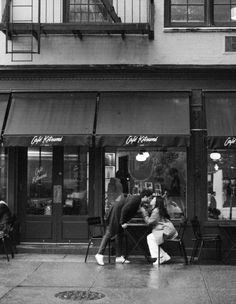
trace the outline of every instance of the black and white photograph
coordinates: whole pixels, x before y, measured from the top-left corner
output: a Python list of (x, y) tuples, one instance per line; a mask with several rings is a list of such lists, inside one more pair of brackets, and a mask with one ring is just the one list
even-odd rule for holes
[(142, 304), (236, 304), (236, 35), (236, 0), (0, 0), (0, 270), (0, 304), (54, 304), (59, 303)]

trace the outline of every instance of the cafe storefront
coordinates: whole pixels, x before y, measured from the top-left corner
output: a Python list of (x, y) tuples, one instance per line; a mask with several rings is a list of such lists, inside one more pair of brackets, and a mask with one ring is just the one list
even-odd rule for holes
[[(139, 70), (117, 76), (115, 67), (113, 72), (98, 70), (98, 75), (82, 73), (72, 81), (69, 73), (64, 78), (59, 70), (49, 81), (41, 73), (42, 80), (32, 72), (27, 72), (35, 80), (30, 82), (22, 76), (11, 81), (5, 80), (5, 92), (2, 83), (0, 97), (2, 134), (1, 155), (1, 198), (6, 200), (20, 222), (19, 242), (87, 243), (87, 217), (94, 215), (103, 216), (108, 202), (109, 186), (112, 177), (120, 177), (124, 193), (137, 194), (144, 188), (150, 188), (157, 194), (165, 194), (168, 210), (175, 225), (179, 226), (179, 218), (184, 214), (189, 220), (196, 214), (206, 232), (220, 233), (219, 223), (235, 224), (235, 169), (236, 165), (235, 152), (236, 137), (235, 124), (236, 114), (235, 103), (236, 95), (231, 88), (235, 80), (229, 78), (225, 90), (217, 91), (216, 86), (224, 85), (221, 79), (226, 74), (214, 75), (221, 80), (212, 80), (207, 72), (202, 73), (203, 80), (194, 80), (194, 70), (169, 73), (167, 79), (156, 71), (149, 75)], [(187, 251), (191, 253), (192, 239), (192, 230), (189, 222), (185, 237)], [(213, 206), (218, 210), (216, 216), (208, 208)], [(228, 246), (226, 241), (223, 246)]]
[(208, 156), (208, 219), (222, 221), (236, 220), (236, 130), (235, 126), (236, 116), (236, 92), (220, 92), (205, 92), (204, 97), (206, 109), (207, 134)]
[(116, 177), (120, 178), (123, 188), (123, 192), (127, 194), (139, 194), (143, 188), (148, 188), (160, 195), (166, 194), (166, 200), (169, 213), (173, 219), (179, 219), (184, 213), (186, 216), (187, 180), (187, 152), (189, 144), (190, 130), (190, 109), (189, 105), (190, 99), (188, 92), (159, 92), (113, 92), (111, 93), (101, 92), (98, 106), (96, 132), (96, 146), (102, 146), (105, 154), (104, 169), (104, 196), (105, 206), (108, 202), (109, 192), (109, 184), (112, 177)]
[(96, 101), (96, 93), (59, 92), (27, 92), (25, 93), (12, 93), (11, 98), (11, 103), (3, 137), (4, 145), (11, 153), (14, 160), (16, 173), (15, 177), (16, 187), (15, 203), (17, 203), (18, 214), (21, 224), (21, 241), (58, 242), (67, 242), (80, 239), (86, 239), (87, 235), (86, 220), (90, 206), (89, 201), (90, 152), (91, 148)]
[[(107, 202), (108, 186), (112, 177), (120, 177), (125, 194), (139, 194), (143, 188), (150, 188), (157, 194), (168, 194), (169, 210), (173, 219), (178, 219), (187, 212), (187, 152), (190, 140), (190, 101), (189, 92), (95, 92), (36, 92), (12, 92), (3, 136), (3, 144), (11, 156), (11, 162), (14, 160), (9, 178), (14, 178), (14, 183), (11, 187), (15, 187), (14, 208), (20, 221), (21, 230), (20, 237), (20, 242), (78, 242), (87, 240), (87, 232), (86, 219), (90, 214), (98, 214), (103, 216)], [(148, 155), (144, 160), (139, 158), (142, 154)], [(99, 202), (94, 204), (96, 197)]]

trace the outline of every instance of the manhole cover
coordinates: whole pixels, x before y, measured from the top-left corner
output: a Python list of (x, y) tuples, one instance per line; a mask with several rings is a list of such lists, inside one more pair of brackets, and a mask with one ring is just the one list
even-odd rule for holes
[(66, 291), (60, 292), (56, 294), (55, 293), (55, 297), (65, 300), (97, 300), (105, 297), (105, 295), (101, 293), (97, 292), (87, 291), (71, 290), (73, 291)]

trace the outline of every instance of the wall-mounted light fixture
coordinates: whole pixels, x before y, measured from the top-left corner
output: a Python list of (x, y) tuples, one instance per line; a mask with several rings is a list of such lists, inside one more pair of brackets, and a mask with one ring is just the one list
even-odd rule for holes
[(232, 7), (231, 10), (231, 20), (232, 20), (236, 21), (236, 7)]

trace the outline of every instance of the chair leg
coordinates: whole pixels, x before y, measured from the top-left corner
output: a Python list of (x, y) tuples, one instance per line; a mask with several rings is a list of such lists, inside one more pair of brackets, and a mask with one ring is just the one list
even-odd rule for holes
[(185, 246), (183, 241), (181, 241), (181, 244), (180, 242), (182, 250), (185, 262), (186, 265), (188, 265), (188, 259), (186, 251)]
[(199, 261), (201, 253), (204, 243), (204, 242), (202, 239), (200, 242), (200, 245), (197, 257), (197, 261)]
[(158, 245), (158, 265), (160, 268), (160, 245)]
[(10, 250), (12, 258), (14, 258), (14, 250), (12, 242), (12, 240), (8, 237), (6, 240), (5, 238), (6, 242), (6, 247), (9, 248), (10, 248)]
[(92, 241), (90, 240), (92, 239), (90, 239), (87, 247), (85, 259), (85, 263), (86, 263), (89, 251), (90, 246)]
[(185, 264), (188, 265), (188, 259), (185, 248), (183, 241), (180, 240), (178, 244), (179, 244), (179, 246), (180, 252), (182, 256), (184, 259)]
[(194, 240), (193, 248), (192, 251), (190, 261), (190, 263), (193, 263), (194, 261), (195, 256), (196, 256), (199, 245), (199, 241), (198, 240)]
[(5, 254), (6, 254), (7, 260), (9, 263), (9, 258), (7, 248), (4, 237), (2, 240), (2, 241)]
[(111, 263), (111, 241), (109, 238), (108, 243), (108, 262)]
[(219, 261), (222, 261), (221, 246), (221, 239), (220, 239), (216, 241), (216, 249), (217, 253), (216, 251), (217, 256), (216, 256)]

